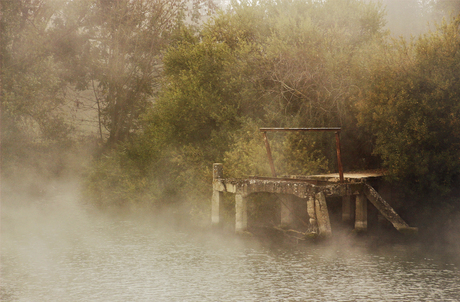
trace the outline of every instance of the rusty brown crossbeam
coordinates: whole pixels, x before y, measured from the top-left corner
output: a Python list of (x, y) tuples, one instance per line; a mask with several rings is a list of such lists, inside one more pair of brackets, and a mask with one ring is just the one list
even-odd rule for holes
[(341, 131), (341, 128), (339, 127), (328, 127), (326, 128), (260, 128), (260, 131), (263, 132), (267, 132), (272, 131), (270, 132), (283, 131)]
[(264, 141), (270, 166), (273, 177), (277, 177), (271, 152), (269, 141), (266, 132), (284, 132), (305, 131), (309, 131), (313, 132), (318, 131), (334, 131), (336, 140), (337, 159), (339, 174), (340, 182), (344, 181), (342, 161), (341, 160), (341, 154), (340, 135), (341, 127), (328, 127), (326, 128), (260, 128), (260, 131), (263, 133)]

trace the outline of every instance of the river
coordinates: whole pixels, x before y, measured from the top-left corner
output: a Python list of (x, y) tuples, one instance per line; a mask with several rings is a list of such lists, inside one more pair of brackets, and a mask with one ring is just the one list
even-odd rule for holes
[(231, 235), (172, 226), (149, 215), (104, 215), (95, 213), (77, 202), (78, 197), (71, 189), (55, 193), (53, 197), (43, 196), (32, 202), (24, 200), (24, 196), (3, 194), (1, 214), (1, 283), (0, 297), (2, 301), (460, 301), (460, 272), (458, 264), (444, 258), (429, 255), (413, 244), (394, 244), (372, 249), (362, 241), (345, 237), (318, 244), (283, 244), (262, 242), (253, 238), (240, 238)]

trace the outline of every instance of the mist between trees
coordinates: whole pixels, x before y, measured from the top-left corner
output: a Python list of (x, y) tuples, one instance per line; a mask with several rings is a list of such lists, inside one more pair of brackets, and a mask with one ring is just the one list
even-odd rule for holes
[[(86, 200), (99, 206), (136, 205), (161, 207), (181, 202), (198, 221), (209, 214), (213, 162), (223, 162), (226, 176), (270, 175), (259, 127), (342, 127), (342, 151), (345, 170), (386, 168), (389, 178), (405, 188), (424, 209), (431, 209), (444, 200), (450, 214), (458, 210), (458, 194), (455, 190), (460, 170), (460, 18), (447, 12), (458, 12), (460, 1), (388, 1), (380, 2), (350, 0), (304, 1), (293, 0), (253, 1), (226, 1), (224, 6), (212, 0), (80, 0), (1, 0), (2, 124), (2, 179), (20, 179), (16, 186), (34, 184), (41, 180), (77, 174), (83, 181)], [(308, 174), (336, 171), (334, 138), (327, 134), (277, 134), (270, 138), (278, 174)], [(414, 8), (419, 20), (437, 20), (438, 25), (412, 31), (419, 36), (410, 38), (396, 21), (400, 9)]]

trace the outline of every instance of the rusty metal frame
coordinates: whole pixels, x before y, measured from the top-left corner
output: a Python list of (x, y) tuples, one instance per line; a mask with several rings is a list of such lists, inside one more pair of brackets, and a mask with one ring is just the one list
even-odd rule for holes
[(336, 140), (337, 159), (339, 174), (340, 182), (344, 183), (343, 168), (341, 158), (341, 153), (340, 136), (341, 127), (334, 127), (330, 128), (260, 128), (261, 133), (262, 132), (269, 162), (272, 174), (273, 177), (277, 177), (272, 156), (269, 142), (266, 132), (287, 132), (302, 131), (313, 132), (330, 131), (334, 131)]

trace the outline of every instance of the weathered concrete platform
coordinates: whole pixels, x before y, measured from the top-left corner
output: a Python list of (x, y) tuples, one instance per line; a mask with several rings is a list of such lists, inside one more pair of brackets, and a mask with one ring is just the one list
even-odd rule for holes
[[(248, 224), (247, 217), (247, 197), (252, 194), (263, 192), (277, 194), (281, 203), (281, 218), (280, 225), (288, 227), (293, 221), (296, 215), (292, 199), (292, 195), (304, 200), (307, 206), (307, 216), (304, 220), (310, 224), (309, 229), (321, 236), (329, 237), (332, 233), (327, 206), (326, 198), (330, 196), (342, 196), (342, 221), (348, 221), (355, 217), (354, 227), (358, 231), (367, 231), (367, 205), (368, 199), (379, 210), (382, 215), (394, 225), (397, 230), (404, 233), (411, 232), (416, 232), (416, 228), (411, 228), (373, 188), (367, 184), (367, 180), (382, 177), (382, 171), (371, 171), (352, 173), (344, 173), (342, 182), (338, 174), (317, 175), (307, 176), (273, 177), (251, 177), (242, 179), (232, 178), (223, 178), (223, 165), (216, 163), (213, 168), (212, 225), (220, 225), (220, 204), (223, 192), (235, 193), (235, 207), (236, 211), (235, 224), (235, 231), (239, 233), (246, 232)], [(355, 207), (351, 206), (354, 199)], [(352, 212), (354, 207), (356, 213)]]

